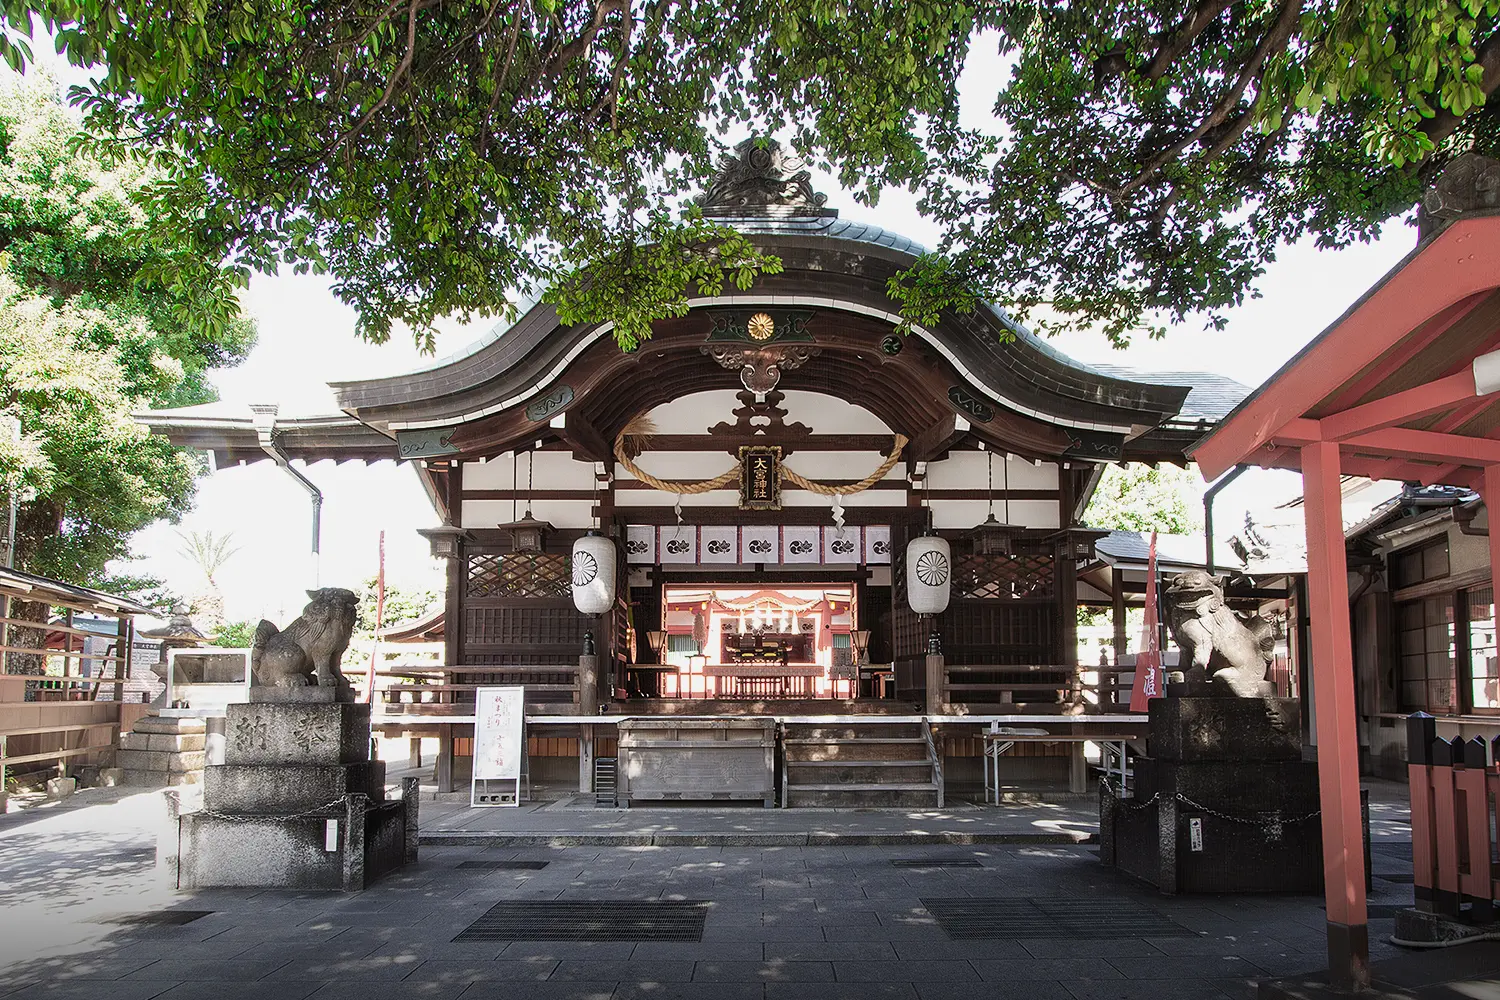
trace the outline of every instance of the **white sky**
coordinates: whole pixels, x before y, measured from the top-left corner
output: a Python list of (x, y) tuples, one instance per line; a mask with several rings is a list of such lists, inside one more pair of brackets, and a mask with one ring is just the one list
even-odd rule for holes
[[(387, 575), (392, 584), (442, 589), (441, 573), (415, 529), (437, 523), (412, 469), (384, 462), (377, 465), (318, 463), (306, 471), (324, 492), (322, 557), (316, 569), (309, 553), (310, 507), (306, 493), (268, 461), (212, 473), (201, 481), (196, 503), (182, 528), (232, 533), (239, 549), (219, 575), (229, 618), (287, 620), (301, 608), (301, 589), (322, 584), (356, 587), (376, 572), (379, 532), (386, 531)], [(1378, 242), (1334, 252), (1319, 251), (1308, 242), (1287, 248), (1258, 284), (1263, 296), (1235, 311), (1226, 330), (1214, 333), (1195, 323), (1173, 329), (1163, 341), (1140, 341), (1121, 353), (1097, 335), (1072, 335), (1053, 344), (1083, 362), (1111, 362), (1145, 370), (1202, 371), (1224, 374), (1252, 387), (1259, 384), (1342, 312), (1415, 244), (1414, 229), (1392, 222)], [(395, 374), (428, 364), (398, 333), (389, 344), (376, 348), (355, 340), (353, 312), (333, 299), (327, 278), (257, 275), (243, 301), (245, 312), (259, 324), (260, 343), (244, 365), (214, 377), (223, 399), (232, 403), (276, 402), (287, 412), (332, 412), (327, 381)], [(877, 209), (863, 208), (824, 174), (818, 186), (844, 217), (869, 221), (932, 246), (938, 242), (936, 229), (917, 215), (911, 194), (889, 191)], [(159, 575), (185, 595), (201, 587), (196, 569), (177, 553), (181, 543), (173, 526), (157, 525), (138, 534), (132, 549), (139, 558), (127, 570)], [(1226, 490), (1215, 505), (1216, 519), (1226, 532), (1240, 526), (1245, 509), (1258, 509), (1297, 495), (1301, 481), (1291, 474), (1250, 472)], [(965, 79), (966, 120), (978, 119), (993, 96), (996, 62)], [(439, 338), (437, 356), (450, 354), (481, 335), (491, 324), (483, 320), (467, 328), (449, 327)]]

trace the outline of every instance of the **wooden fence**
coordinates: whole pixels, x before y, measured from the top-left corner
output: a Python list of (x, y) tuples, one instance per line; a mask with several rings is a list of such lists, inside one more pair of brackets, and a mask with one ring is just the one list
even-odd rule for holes
[(1500, 885), (1496, 882), (1494, 801), (1500, 794), (1500, 737), (1490, 746), (1481, 739), (1438, 739), (1434, 718), (1419, 712), (1407, 719), (1407, 749), (1409, 770), (1414, 887), (1417, 909), (1488, 923), (1494, 919), (1496, 900), (1500, 898)]

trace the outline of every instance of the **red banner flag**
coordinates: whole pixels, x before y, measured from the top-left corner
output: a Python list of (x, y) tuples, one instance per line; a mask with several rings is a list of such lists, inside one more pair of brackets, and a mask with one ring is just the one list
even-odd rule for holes
[(382, 529), (379, 534), (379, 558), (376, 585), (376, 607), (375, 634), (372, 641), (371, 658), (365, 686), (365, 703), (373, 704), (375, 695), (377, 669), (379, 650), (379, 633), (382, 626), (385, 595), (385, 558), (384, 539), (385, 533)]
[(1133, 712), (1147, 712), (1149, 699), (1164, 694), (1164, 681), (1159, 640), (1159, 615), (1157, 597), (1157, 534), (1153, 531), (1150, 543), (1145, 588), (1145, 613), (1144, 634), (1136, 659), (1133, 689), (1129, 709)]

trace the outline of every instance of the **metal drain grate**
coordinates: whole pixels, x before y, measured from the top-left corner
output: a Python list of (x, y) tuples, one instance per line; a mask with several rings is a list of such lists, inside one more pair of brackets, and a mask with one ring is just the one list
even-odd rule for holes
[(901, 868), (946, 868), (951, 867), (980, 868), (984, 867), (978, 859), (970, 857), (953, 858), (909, 859), (895, 859), (890, 862), (893, 866)]
[(182, 926), (209, 915), (214, 911), (175, 909), (135, 914), (123, 914), (101, 917), (92, 922), (99, 924), (141, 926)]
[(575, 901), (523, 901), (498, 903), (454, 938), (453, 942), (476, 941), (664, 941), (701, 942), (708, 903), (704, 901), (620, 900), (579, 900)]
[(1067, 938), (1083, 940), (1167, 936), (1195, 936), (1194, 932), (1180, 925), (1147, 906), (1127, 899), (1038, 898), (949, 898), (921, 900), (922, 904), (953, 940)]
[(542, 870), (551, 862), (543, 861), (520, 861), (516, 860), (502, 861), (470, 860), (460, 863), (456, 867), (460, 869), (507, 870)]

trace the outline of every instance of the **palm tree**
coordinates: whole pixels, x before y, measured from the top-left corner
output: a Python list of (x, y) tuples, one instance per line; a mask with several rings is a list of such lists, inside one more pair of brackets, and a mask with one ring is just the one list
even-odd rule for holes
[(224, 602), (215, 575), (239, 549), (231, 546), (232, 532), (217, 536), (209, 530), (202, 532), (193, 531), (177, 532), (183, 544), (179, 551), (182, 556), (195, 564), (201, 571), (207, 586), (192, 601), (204, 632), (210, 632), (224, 621)]

